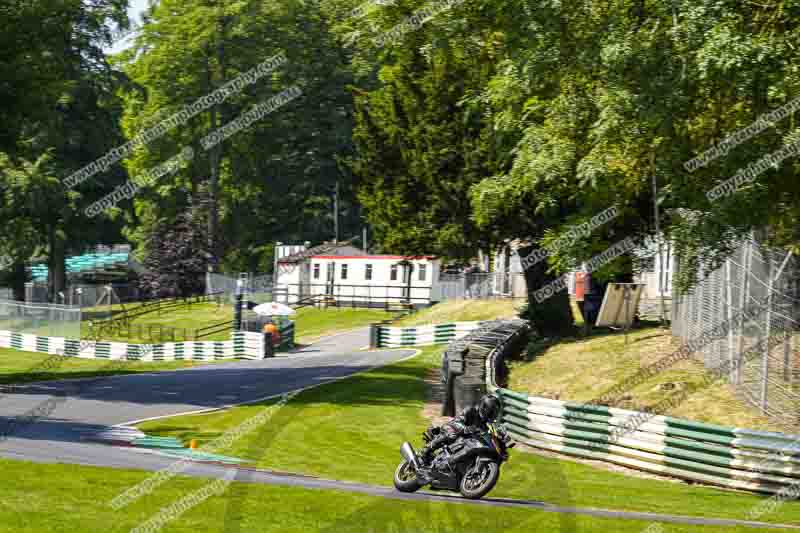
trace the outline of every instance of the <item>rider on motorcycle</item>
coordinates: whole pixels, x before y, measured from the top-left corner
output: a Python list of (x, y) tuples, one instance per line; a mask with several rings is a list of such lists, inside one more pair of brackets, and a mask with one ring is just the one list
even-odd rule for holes
[(435, 451), (444, 446), (453, 443), (463, 435), (472, 433), (486, 431), (488, 423), (494, 421), (500, 410), (500, 401), (495, 395), (490, 394), (482, 397), (478, 404), (465, 409), (461, 414), (442, 426), (439, 435), (420, 451), (420, 456), (425, 467), (418, 474), (424, 478), (430, 476), (428, 467)]

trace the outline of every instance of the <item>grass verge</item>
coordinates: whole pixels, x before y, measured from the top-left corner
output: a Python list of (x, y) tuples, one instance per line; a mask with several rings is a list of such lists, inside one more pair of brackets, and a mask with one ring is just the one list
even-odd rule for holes
[[(415, 358), (303, 392), (276, 413), (268, 422), (268, 437), (259, 443), (245, 438), (220, 453), (251, 459), (263, 468), (298, 472), (336, 479), (390, 485), (393, 471), (399, 460), (398, 446), (406, 439), (419, 446), (421, 433), (428, 423), (422, 416), (424, 389), (423, 376), (439, 363), (442, 347), (427, 347)], [(643, 479), (597, 469), (583, 464), (516, 452), (503, 468), (501, 479), (492, 496), (531, 499), (564, 505), (709, 517), (745, 519), (749, 509), (763, 501), (764, 497), (651, 479)], [(209, 414), (178, 417), (145, 423), (139, 427), (150, 434), (197, 439), (202, 444), (258, 414), (265, 406), (251, 405)], [(789, 502), (761, 520), (785, 523), (800, 523), (800, 505)], [(569, 486), (558, 486), (551, 475), (561, 471)], [(258, 457), (248, 457), (248, 450), (259, 449)]]
[[(631, 331), (626, 345), (624, 334), (601, 333), (583, 338), (564, 339), (553, 345), (543, 344), (532, 347), (528, 361), (510, 363), (511, 370), (509, 388), (539, 396), (567, 401), (586, 402), (598, 397), (617, 383), (634, 374), (642, 367), (650, 364), (678, 349), (669, 332), (656, 327), (650, 327)], [(786, 430), (772, 423), (755, 409), (737, 398), (734, 388), (725, 382), (718, 381), (710, 386), (701, 389), (689, 396), (687, 400), (666, 414), (676, 417), (730, 426), (779, 431)], [(706, 372), (701, 362), (686, 360), (669, 368), (629, 391), (617, 407), (638, 410), (665, 399), (683, 388), (702, 383)]]
[(394, 314), (382, 310), (366, 309), (343, 309), (331, 308), (327, 309), (309, 308), (301, 308), (290, 318), (295, 321), (296, 336), (299, 343), (307, 343), (324, 336), (355, 328), (367, 326), (372, 323), (393, 318)]
[(490, 299), (480, 300), (472, 299), (470, 300), (448, 300), (407, 316), (392, 325), (401, 326), (413, 326), (454, 322), (461, 321), (474, 321), (493, 320), (499, 318), (512, 318), (517, 316), (519, 308), (525, 303), (521, 300), (503, 299)]

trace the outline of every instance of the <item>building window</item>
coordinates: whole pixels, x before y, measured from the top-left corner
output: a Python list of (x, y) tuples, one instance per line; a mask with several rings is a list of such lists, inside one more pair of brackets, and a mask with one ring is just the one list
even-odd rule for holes
[(398, 269), (397, 265), (393, 265), (391, 266), (390, 275), (390, 280), (395, 282), (398, 278)]
[(313, 278), (315, 279), (319, 279), (320, 277), (320, 264), (316, 263), (318, 264), (314, 264), (313, 271)]
[(426, 279), (426, 265), (422, 264), (418, 266), (419, 270), (418, 271), (419, 276), (418, 277), (419, 281), (425, 281)]
[(373, 268), (372, 264), (366, 264), (365, 269), (365, 280), (370, 281), (368, 280), (372, 280)]
[(348, 265), (346, 264), (342, 264), (341, 267), (341, 278), (342, 280), (346, 280), (347, 279), (348, 271)]

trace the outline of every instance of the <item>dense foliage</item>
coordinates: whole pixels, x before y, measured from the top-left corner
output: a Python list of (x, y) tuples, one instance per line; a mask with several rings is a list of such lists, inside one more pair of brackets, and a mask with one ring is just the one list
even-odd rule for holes
[(205, 285), (205, 274), (210, 256), (203, 222), (191, 211), (178, 214), (174, 220), (163, 220), (154, 226), (146, 241), (146, 254), (143, 264), (146, 270), (138, 279), (141, 293), (147, 297), (156, 298), (197, 295), (203, 293)]
[[(797, 158), (788, 158), (740, 186), (734, 194), (711, 202), (706, 193), (755, 161), (800, 139), (794, 110), (697, 169), (684, 164), (768, 113), (799, 97), (800, 0), (668, 0), (469, 0), (462, 2), (311, 0), (268, 1), (162, 0), (150, 8), (134, 45), (108, 62), (100, 47), (112, 25), (127, 25), (123, 0), (34, 2), (2, 7), (2, 78), (16, 81), (1, 84), (0, 183), (3, 194), (0, 254), (17, 258), (11, 276), (19, 278), (21, 262), (45, 250), (56, 274), (65, 249), (112, 237), (121, 229), (143, 254), (149, 235), (165, 221), (177, 221), (188, 205), (203, 206), (210, 269), (257, 270), (270, 264), (274, 241), (319, 241), (334, 236), (330, 197), (339, 183), (341, 238), (357, 235), (366, 219), (378, 250), (397, 253), (431, 253), (462, 260), (514, 241), (523, 255), (537, 251), (613, 204), (621, 214), (586, 237), (555, 248), (545, 263), (525, 273), (531, 291), (630, 236), (641, 242), (655, 232), (654, 199), (659, 203), (663, 232), (674, 241), (684, 265), (713, 268), (740, 236), (759, 228), (777, 245), (800, 251), (800, 184)], [(206, 109), (74, 191), (64, 191), (59, 179), (280, 52), (289, 60), (266, 77)], [(177, 154), (188, 145), (198, 154), (190, 164), (140, 192), (134, 200), (88, 221), (79, 207)], [(304, 93), (208, 151), (198, 141), (263, 101), (295, 85)], [(619, 258), (595, 273), (604, 280), (630, 275), (631, 261)], [(28, 33), (34, 21), (49, 29), (33, 40)], [(432, 16), (410, 19), (423, 5), (436, 7)], [(695, 268), (683, 268), (682, 286), (690, 286)], [(550, 302), (561, 317), (565, 299)]]

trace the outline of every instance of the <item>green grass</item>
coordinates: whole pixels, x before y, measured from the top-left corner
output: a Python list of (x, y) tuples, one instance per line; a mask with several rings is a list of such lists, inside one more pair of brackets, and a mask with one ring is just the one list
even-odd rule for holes
[[(256, 457), (250, 452), (251, 442), (242, 438), (223, 454), (255, 460), (260, 466), (319, 475), (339, 479), (354, 480), (383, 484), (387, 483), (387, 464), (396, 466), (399, 444), (405, 440), (416, 440), (425, 426), (420, 414), (423, 405), (425, 372), (437, 361), (441, 348), (426, 348), (421, 356), (393, 365), (351, 377), (336, 384), (325, 385), (306, 391), (281, 408), (269, 421), (269, 427), (280, 428), (280, 433), (269, 432), (268, 442), (259, 445)], [(195, 438), (200, 446), (262, 411), (263, 405), (243, 406), (206, 416), (194, 415), (144, 423), (140, 429), (153, 434), (174, 436), (186, 441)]]
[[(417, 445), (427, 422), (421, 415), (424, 393), (423, 376), (440, 362), (441, 347), (430, 347), (412, 359), (303, 392), (275, 413), (258, 435), (244, 438), (220, 453), (246, 458), (265, 468), (303, 473), (344, 480), (390, 485), (393, 471), (399, 460), (398, 446), (406, 439)], [(491, 496), (541, 500), (549, 503), (598, 508), (744, 519), (749, 508), (765, 500), (761, 496), (731, 493), (715, 489), (627, 476), (569, 461), (563, 461), (517, 451), (503, 468), (502, 479)], [(264, 405), (251, 405), (209, 414), (178, 417), (145, 423), (139, 427), (150, 434), (198, 439), (201, 445), (262, 411)], [(790, 502), (762, 520), (786, 523), (800, 521), (800, 505)]]
[(519, 309), (523, 304), (523, 300), (501, 299), (488, 299), (484, 300), (471, 299), (467, 300), (451, 300), (437, 304), (410, 315), (400, 320), (394, 325), (403, 326), (412, 326), (465, 321), (474, 321), (493, 320), (499, 318), (509, 318), (516, 317)]
[(364, 309), (342, 309), (330, 308), (326, 309), (310, 308), (301, 308), (291, 318), (295, 323), (296, 338), (303, 344), (322, 336), (360, 327), (367, 326), (372, 323), (393, 318), (394, 314), (382, 310)]
[[(155, 310), (150, 313), (142, 315), (131, 322), (134, 327), (139, 326), (143, 328), (153, 327), (154, 341), (144, 330), (140, 333), (135, 329), (131, 329), (131, 336), (104, 334), (101, 340), (110, 341), (136, 343), (151, 343), (160, 339), (157, 326), (168, 328), (186, 329), (190, 339), (194, 336), (196, 330), (233, 320), (233, 307), (229, 305), (218, 306), (215, 302), (193, 304), (159, 312)], [(198, 340), (207, 341), (215, 341), (228, 340), (230, 336), (230, 328), (221, 332), (203, 337)], [(81, 328), (83, 339), (92, 337), (89, 325), (89, 320), (84, 316)], [(182, 332), (176, 334), (176, 341), (180, 341), (186, 338)], [(164, 335), (168, 341), (171, 334), (165, 330)], [(126, 304), (126, 308), (135, 308), (135, 304)]]
[[(515, 533), (549, 532), (640, 533), (648, 526), (649, 522), (562, 515), (527, 509), (513, 509), (390, 500), (344, 492), (233, 483), (224, 493), (211, 497), (167, 523), (163, 530), (167, 533), (226, 532), (306, 532), (347, 533), (451, 532), (484, 533), (493, 531)], [(22, 533), (126, 532), (145, 523), (163, 509), (207, 486), (211, 481), (179, 476), (122, 510), (116, 512), (108, 504), (114, 497), (150, 477), (153, 473), (69, 465), (52, 465), (0, 460), (0, 468), (9, 482), (0, 485), (0, 531)], [(754, 531), (750, 529), (664, 525), (664, 533), (713, 533)]]
[[(311, 308), (302, 308), (292, 318), (296, 324), (296, 337), (299, 342), (308, 342), (322, 336), (360, 327), (393, 318), (395, 314), (380, 310), (365, 309)], [(194, 335), (194, 331), (232, 320), (234, 315), (233, 306), (228, 304), (218, 307), (216, 303), (202, 303), (160, 312), (154, 311), (132, 320), (132, 325), (146, 328), (151, 325), (158, 336), (157, 327), (186, 329), (190, 336)], [(101, 340), (108, 341), (139, 343), (154, 343), (146, 332), (139, 334), (133, 329), (131, 336), (104, 334)], [(84, 314), (81, 324), (81, 338), (92, 338), (89, 322), (92, 316), (98, 318), (98, 311), (88, 315)], [(201, 339), (205, 341), (226, 340), (230, 339), (230, 329), (218, 333), (206, 336)], [(25, 332), (43, 335), (63, 335), (63, 332), (50, 331), (53, 328), (41, 327), (37, 330), (31, 329)], [(183, 340), (183, 335), (179, 333), (175, 340)], [(126, 307), (135, 308), (137, 304), (126, 304)], [(68, 336), (76, 337), (77, 330)]]
[[(292, 318), (295, 322), (296, 340), (301, 343), (306, 343), (325, 335), (364, 326), (387, 319), (391, 319), (394, 315), (381, 310), (358, 309), (314, 308), (302, 308)], [(233, 306), (226, 304), (220, 308), (214, 303), (203, 303), (161, 313), (155, 312), (143, 316), (133, 321), (134, 325), (185, 328), (193, 334), (194, 330), (233, 320)], [(137, 343), (139, 342), (150, 343), (147, 334), (135, 335), (129, 337), (115, 336), (104, 336), (102, 340)], [(207, 336), (200, 339), (205, 341), (226, 340), (230, 338), (230, 329), (222, 332)], [(88, 322), (84, 321), (82, 325), (82, 335), (89, 338)]]
[[(0, 383), (5, 384), (72, 378), (101, 377), (111, 375), (171, 370), (190, 367), (200, 364), (209, 364), (202, 362), (181, 361), (169, 362), (126, 362), (123, 367), (116, 361), (84, 359), (64, 357), (60, 359), (58, 363), (44, 372), (30, 373), (30, 369), (47, 359), (55, 356), (46, 354), (20, 351), (0, 348)], [(107, 368), (113, 364), (113, 369)]]
[[(565, 339), (553, 345), (534, 346), (529, 361), (511, 363), (509, 388), (539, 396), (567, 401), (586, 402), (598, 397), (616, 384), (635, 374), (641, 367), (652, 363), (678, 349), (669, 332), (656, 327), (649, 327), (631, 331), (626, 345), (624, 334), (598, 333), (589, 337)], [(786, 431), (738, 398), (733, 387), (721, 380), (693, 393), (687, 400), (665, 414), (677, 417), (729, 426), (778, 431)], [(704, 383), (705, 370), (700, 362), (686, 360), (669, 368), (627, 392), (628, 398), (618, 403), (618, 407), (636, 410), (652, 405), (676, 393), (676, 389), (664, 387), (687, 387)]]

